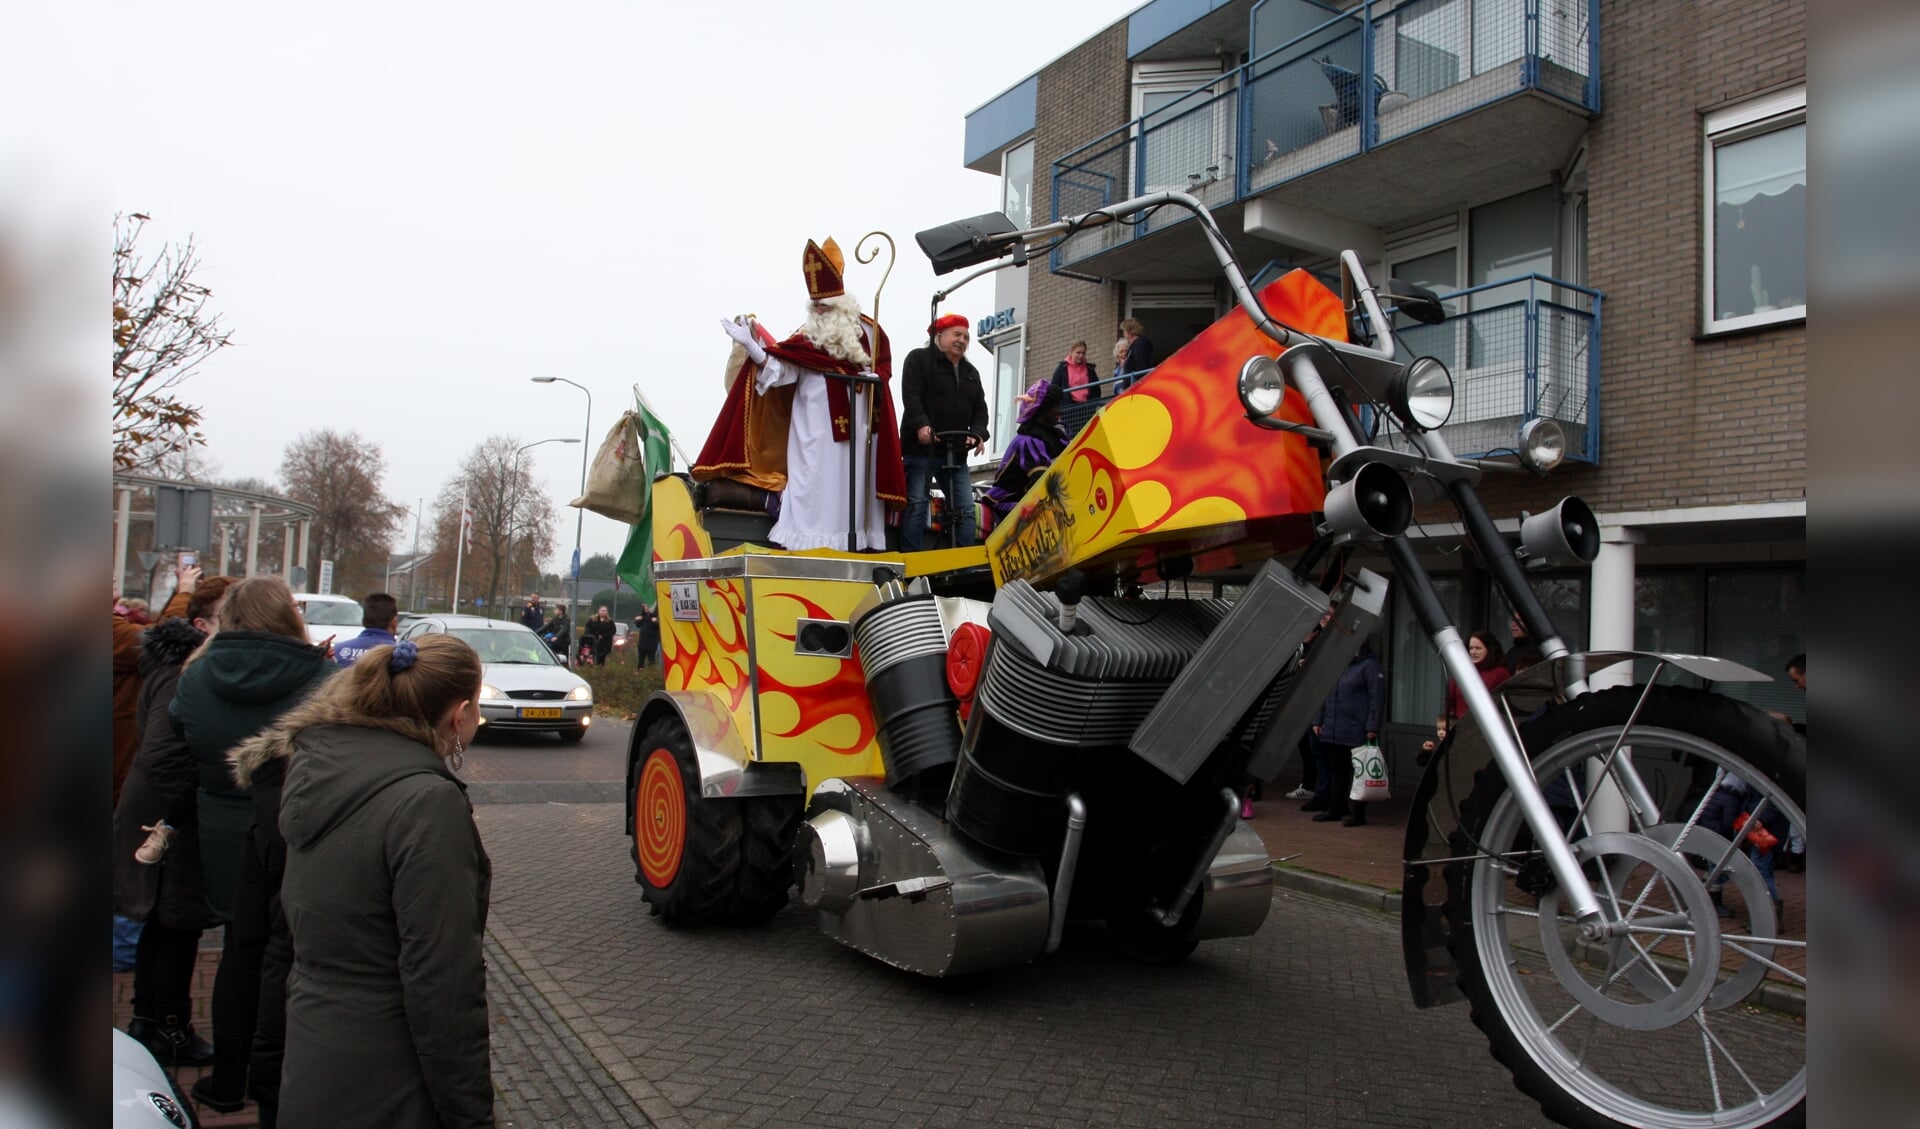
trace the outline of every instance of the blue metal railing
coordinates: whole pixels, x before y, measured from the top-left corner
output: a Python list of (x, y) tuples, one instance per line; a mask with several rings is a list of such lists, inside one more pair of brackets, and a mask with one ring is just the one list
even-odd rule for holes
[[(1089, 211), (1144, 192), (1171, 188), (1191, 192), (1212, 208), (1235, 202), (1524, 91), (1535, 91), (1597, 113), (1600, 104), (1597, 0), (1366, 0), (1357, 6), (1177, 97), (1173, 103), (1110, 130), (1053, 163), (1051, 219)], [(1107, 225), (1074, 235), (1050, 254), (1054, 271), (1188, 218), (1184, 211), (1169, 209), (1134, 225)]]
[(1449, 311), (1449, 320), (1437, 325), (1396, 326), (1397, 352), (1404, 359), (1431, 354), (1447, 364), (1455, 379), (1455, 407), (1449, 423), (1441, 432), (1456, 453), (1475, 457), (1512, 452), (1522, 423), (1541, 416), (1557, 420), (1567, 432), (1569, 460), (1598, 463), (1600, 444), (1600, 340), (1604, 295), (1598, 291), (1538, 274), (1528, 274), (1439, 295)]

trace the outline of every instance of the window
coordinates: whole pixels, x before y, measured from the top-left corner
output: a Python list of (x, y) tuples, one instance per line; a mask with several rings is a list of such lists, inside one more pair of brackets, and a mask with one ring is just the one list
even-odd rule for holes
[(1800, 87), (1705, 116), (1705, 329), (1711, 333), (1806, 318), (1807, 297), (1807, 184), (1805, 87)]
[(1003, 160), (1003, 191), (1002, 210), (1018, 230), (1031, 226), (1031, 196), (1033, 185), (1034, 142), (1030, 140), (1007, 151)]
[(988, 451), (995, 454), (1002, 452), (1015, 436), (1018, 426), (1016, 397), (1023, 390), (1024, 358), (1024, 330), (1017, 329), (1007, 334), (995, 337), (988, 345), (994, 356), (993, 387), (989, 395), (992, 408), (991, 435)]
[(1231, 156), (1234, 102), (1221, 96), (1231, 89), (1232, 74), (1223, 77), (1217, 62), (1138, 63), (1134, 74), (1133, 101), (1134, 116), (1144, 119), (1135, 138), (1144, 151), (1137, 157), (1144, 180), (1135, 189), (1140, 192), (1167, 190), (1190, 191), (1232, 177)]

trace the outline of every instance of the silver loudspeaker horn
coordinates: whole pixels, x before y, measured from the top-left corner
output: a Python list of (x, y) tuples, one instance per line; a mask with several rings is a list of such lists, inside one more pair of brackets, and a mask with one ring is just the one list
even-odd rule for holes
[(1410, 489), (1403, 478), (1389, 466), (1379, 463), (1366, 463), (1352, 477), (1327, 492), (1324, 505), (1327, 529), (1362, 539), (1389, 538), (1403, 533), (1411, 521), (1413, 506)]
[(1553, 564), (1589, 563), (1597, 556), (1600, 545), (1599, 523), (1592, 509), (1577, 497), (1569, 496), (1548, 511), (1535, 515), (1522, 515), (1520, 556), (1527, 560)]

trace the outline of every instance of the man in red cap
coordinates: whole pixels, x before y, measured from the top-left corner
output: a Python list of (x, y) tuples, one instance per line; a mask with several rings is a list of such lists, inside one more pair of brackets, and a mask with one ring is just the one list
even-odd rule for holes
[[(971, 338), (966, 318), (951, 313), (937, 319), (928, 329), (933, 344), (910, 352), (903, 367), (903, 412), (900, 437), (906, 478), (906, 509), (899, 542), (903, 552), (921, 549), (928, 518), (930, 482), (937, 474), (955, 527), (955, 547), (974, 545), (977, 535), (970, 479), (963, 465), (949, 466), (948, 443), (937, 434), (943, 432), (965, 432), (964, 444), (968, 452), (982, 450), (988, 435), (988, 411), (981, 378), (965, 354)], [(955, 451), (954, 464), (964, 464), (964, 457)]]
[[(822, 245), (808, 241), (802, 261), (810, 299), (809, 313), (800, 330), (777, 344), (751, 321), (722, 319), (722, 328), (746, 351), (747, 363), (731, 388), (728, 402), (693, 470), (695, 478), (740, 477), (749, 472), (783, 480), (780, 516), (768, 536), (786, 549), (849, 548), (849, 517), (859, 550), (885, 550), (886, 508), (905, 504), (901, 459), (894, 435), (890, 343), (877, 323), (860, 315), (858, 300), (846, 294), (843, 279), (844, 259), (833, 239)], [(753, 426), (786, 416), (785, 450)], [(880, 384), (856, 384), (831, 376), (879, 375)], [(856, 513), (849, 515), (849, 493), (857, 493)]]

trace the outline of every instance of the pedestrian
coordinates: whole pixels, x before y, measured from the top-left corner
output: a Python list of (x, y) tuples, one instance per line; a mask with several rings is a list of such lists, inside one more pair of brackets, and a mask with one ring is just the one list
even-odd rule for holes
[(1350, 801), (1352, 748), (1377, 742), (1384, 705), (1384, 672), (1369, 643), (1364, 641), (1315, 717), (1313, 728), (1321, 764), (1314, 797), (1301, 810), (1314, 811), (1316, 822), (1340, 819), (1345, 827), (1365, 825), (1365, 804)]
[(537, 594), (531, 594), (527, 597), (519, 619), (521, 624), (537, 632), (541, 630), (545, 621), (544, 614), (541, 608), (541, 597)]
[[(1491, 693), (1516, 673), (1509, 670), (1505, 653), (1492, 633), (1478, 629), (1470, 634), (1467, 646), (1468, 654), (1486, 689)], [(1424, 741), (1417, 762), (1424, 767), (1468, 713), (1468, 704), (1456, 681), (1449, 679), (1443, 701), (1443, 712), (1436, 720), (1436, 737)], [(1522, 655), (1522, 669), (1533, 664), (1533, 659)]]
[[(901, 447), (906, 476), (906, 508), (900, 529), (900, 548), (908, 553), (922, 549), (930, 506), (930, 486), (937, 475), (946, 500), (954, 547), (971, 546), (977, 540), (971, 481), (963, 465), (954, 465), (949, 443), (963, 441), (968, 452), (983, 450), (988, 436), (988, 410), (980, 375), (965, 355), (970, 341), (969, 322), (958, 314), (948, 314), (937, 319), (927, 328), (932, 344), (909, 352), (902, 371)], [(965, 433), (962, 441), (940, 437), (942, 433)]]
[(1050, 382), (1052, 386), (1058, 388), (1067, 400), (1074, 403), (1096, 402), (1101, 398), (1096, 367), (1087, 360), (1087, 344), (1083, 341), (1076, 341), (1070, 347), (1062, 361), (1058, 364)]
[(547, 642), (551, 650), (564, 664), (568, 660), (571, 643), (572, 629), (567, 609), (564, 605), (556, 608), (553, 617), (538, 629), (539, 633)]
[(592, 661), (594, 665), (604, 665), (612, 649), (615, 632), (615, 625), (606, 606), (601, 606), (585, 626), (586, 639), (591, 645)]
[(1123, 388), (1137, 382), (1156, 365), (1154, 348), (1150, 340), (1145, 337), (1143, 323), (1130, 317), (1120, 321), (1119, 328), (1127, 347), (1122, 367), (1128, 378), (1124, 384), (1116, 385), (1116, 389)]
[(192, 1028), (191, 988), (202, 931), (218, 923), (208, 910), (202, 886), (194, 761), (168, 715), (183, 661), (213, 632), (219, 605), (233, 578), (218, 576), (180, 586), (189, 593), (184, 617), (168, 617), (145, 632), (140, 659), (141, 684), (136, 717), (140, 743), (114, 813), (113, 892), (116, 913), (142, 923), (133, 966), (132, 1020), (126, 1029), (166, 1066), (205, 1065), (213, 1059), (213, 1047)]
[(1109, 395), (1117, 395), (1125, 388), (1125, 362), (1129, 347), (1129, 342), (1123, 333), (1114, 343), (1111, 352), (1113, 378)]
[(635, 619), (635, 650), (638, 666), (644, 668), (654, 662), (661, 643), (661, 634), (659, 614), (657, 606), (643, 606)]
[(1020, 406), (1018, 431), (1003, 453), (996, 477), (984, 496), (983, 504), (994, 516), (996, 521), (1004, 519), (1037, 478), (1067, 446), (1068, 441), (1060, 422), (1060, 406), (1065, 393), (1059, 385), (1046, 381), (1035, 381), (1016, 399)]
[(390, 645), (397, 641), (398, 619), (398, 606), (396, 598), (386, 593), (373, 593), (363, 600), (363, 631), (357, 636), (334, 646), (333, 661), (340, 667), (351, 667), (363, 653), (377, 646)]
[[(1322, 765), (1319, 755), (1317, 739), (1310, 727), (1302, 731), (1297, 748), (1301, 763), (1301, 783), (1285, 795), (1287, 799), (1310, 800), (1315, 796)], [(1304, 668), (1309, 650), (1314, 642), (1334, 618), (1333, 611), (1322, 612), (1318, 622), (1296, 650), (1293, 661), (1296, 670)]]
[(1509, 622), (1510, 642), (1505, 650), (1504, 661), (1509, 673), (1517, 673), (1539, 661), (1541, 653), (1537, 642), (1530, 637), (1518, 611), (1511, 613)]
[[(249, 1096), (262, 1103), (262, 1125), (268, 1126), (279, 1040), (272, 989), (262, 976), (275, 923), (283, 845), (277, 829), (278, 772), (260, 772), (246, 785), (235, 780), (227, 754), (300, 702), (334, 669), (322, 647), (311, 646), (289, 587), (277, 577), (259, 575), (231, 585), (221, 604), (217, 631), (184, 663), (170, 711), (195, 762), (203, 882), (209, 907), (227, 925), (212, 997), (213, 1070), (191, 1087), (195, 1101), (221, 1112), (237, 1111)], [(250, 1069), (256, 1037), (265, 1045), (264, 1068)]]
[(243, 751), (244, 763), (287, 765), (281, 820), (288, 849), (282, 900), (292, 939), (293, 969), (288, 981), (286, 1055), (281, 1094), (284, 1129), (341, 1125), (471, 1127), (493, 1125), (483, 940), (490, 888), (490, 868), (458, 770), (480, 723), (481, 661), (470, 646), (450, 635), (432, 635), (377, 649)]
[[(117, 806), (123, 784), (140, 741), (136, 715), (140, 692), (141, 636), (151, 621), (145, 601), (122, 599), (116, 590), (113, 601), (112, 624), (112, 757), (111, 761), (112, 803)], [(176, 591), (163, 610), (161, 618), (184, 616), (188, 600), (202, 572), (197, 565), (176, 566)]]

